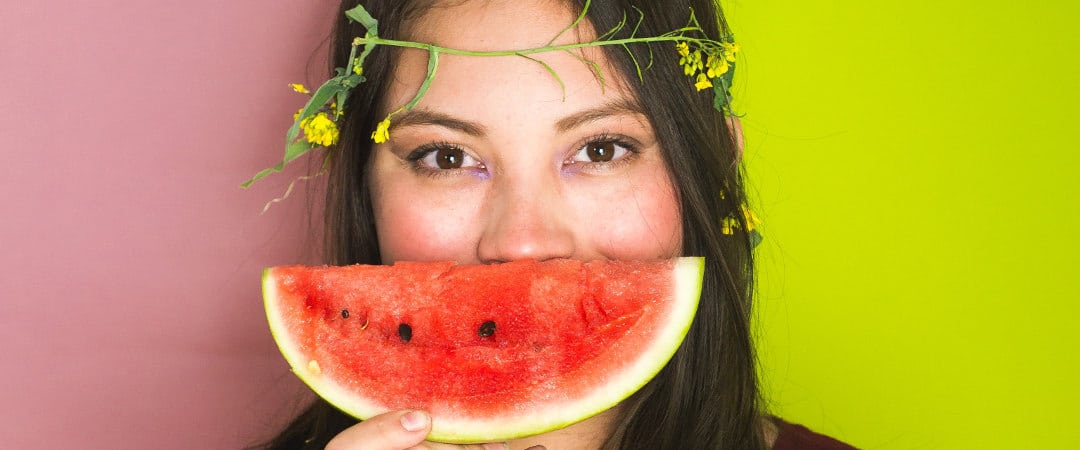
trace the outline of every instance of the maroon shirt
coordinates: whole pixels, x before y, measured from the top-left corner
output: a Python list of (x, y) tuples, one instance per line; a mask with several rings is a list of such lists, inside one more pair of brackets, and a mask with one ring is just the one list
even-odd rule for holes
[(774, 417), (772, 418), (778, 429), (778, 433), (777, 438), (774, 444), (773, 450), (857, 450), (856, 448), (826, 436), (815, 433), (803, 426), (786, 422), (780, 419)]

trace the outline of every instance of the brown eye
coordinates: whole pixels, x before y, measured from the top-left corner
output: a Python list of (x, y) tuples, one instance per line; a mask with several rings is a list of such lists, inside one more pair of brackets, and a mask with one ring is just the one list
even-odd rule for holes
[(597, 162), (605, 162), (610, 161), (613, 159), (616, 150), (614, 142), (608, 141), (601, 142), (592, 142), (586, 145), (586, 155), (590, 161)]
[(440, 143), (423, 146), (415, 150), (406, 158), (415, 168), (436, 171), (454, 172), (459, 170), (472, 169), (484, 169), (484, 165), (473, 156), (457, 145)]
[(436, 164), (441, 169), (456, 169), (461, 167), (464, 159), (464, 153), (461, 149), (453, 148), (440, 148), (435, 153)]
[(632, 146), (623, 142), (617, 138), (598, 137), (580, 147), (570, 159), (571, 163), (584, 164), (596, 163), (599, 165), (607, 165), (604, 163), (614, 163), (625, 159), (634, 153)]

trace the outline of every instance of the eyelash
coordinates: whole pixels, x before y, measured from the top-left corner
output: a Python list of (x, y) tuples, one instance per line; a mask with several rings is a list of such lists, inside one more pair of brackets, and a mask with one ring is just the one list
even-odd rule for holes
[(430, 167), (422, 163), (423, 159), (440, 150), (456, 150), (460, 151), (465, 155), (472, 158), (464, 148), (454, 143), (440, 141), (422, 145), (411, 152), (406, 156), (405, 161), (411, 169), (418, 173), (435, 178), (454, 175), (463, 170), (468, 170), (475, 169), (486, 170), (486, 167), (481, 163), (480, 168), (464, 167), (452, 169), (442, 169)]
[[(640, 152), (637, 141), (622, 135), (604, 133), (587, 138), (579, 144), (574, 146), (572, 152), (563, 162), (564, 168), (573, 171), (602, 172), (615, 169), (633, 161)], [(422, 145), (408, 154), (405, 159), (406, 164), (415, 172), (435, 178), (455, 175), (464, 170), (487, 170), (481, 162), (479, 167), (465, 167), (449, 169), (434, 168), (422, 163), (425, 158), (440, 150), (454, 150), (461, 151), (466, 157), (473, 158), (465, 149), (458, 145), (450, 142), (439, 141)], [(588, 146), (609, 143), (626, 150), (626, 154), (618, 158), (607, 161), (574, 161), (575, 157)]]
[[(640, 151), (639, 145), (636, 140), (622, 135), (605, 133), (590, 137), (579, 144), (575, 146), (574, 150), (566, 160), (566, 165), (575, 168), (574, 170), (581, 170), (602, 172), (615, 169), (631, 162), (636, 158)], [(607, 161), (574, 161), (573, 158), (587, 146), (605, 143), (611, 143), (626, 150), (627, 153), (621, 157)]]

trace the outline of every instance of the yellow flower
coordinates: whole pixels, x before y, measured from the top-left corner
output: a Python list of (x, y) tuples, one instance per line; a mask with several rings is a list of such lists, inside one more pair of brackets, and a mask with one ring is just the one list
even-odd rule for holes
[(304, 119), (301, 124), (306, 140), (310, 143), (323, 146), (330, 146), (336, 144), (339, 138), (339, 131), (336, 124), (324, 112), (321, 112), (311, 117)]
[(389, 140), (389, 133), (390, 119), (389, 117), (378, 123), (376, 130), (370, 135), (375, 143), (383, 143)]
[(363, 68), (361, 64), (359, 59), (354, 60), (353, 69), (352, 67), (353, 71), (356, 75), (362, 75), (363, 71)]
[(722, 234), (729, 235), (734, 235), (734, 230), (738, 225), (734, 218), (728, 217), (723, 219), (721, 224), (722, 228), (721, 227)]
[[(762, 222), (744, 203), (741, 207), (741, 211), (743, 215), (745, 225), (748, 233), (754, 231)], [(740, 224), (736, 221), (735, 217), (730, 216), (723, 219), (721, 223), (721, 232), (726, 235), (732, 235), (736, 229), (740, 228)]]
[(740, 50), (739, 44), (735, 43), (729, 43), (725, 42), (720, 44), (721, 45), (725, 59), (729, 62), (735, 62), (735, 57), (736, 53)]
[(679, 64), (683, 65), (685, 75), (692, 76), (703, 67), (702, 55), (700, 50), (697, 50), (690, 52), (680, 58)]
[(304, 94), (310, 94), (310, 91), (302, 84), (294, 83), (289, 85), (296, 92)]
[(724, 74), (729, 70), (729, 66), (728, 62), (725, 58), (714, 55), (709, 55), (707, 65), (708, 68), (706, 73), (709, 78), (713, 78), (718, 77)]
[(747, 232), (754, 231), (762, 222), (760, 218), (759, 218), (744, 204), (742, 206), (742, 210), (747, 227)]
[(710, 82), (708, 78), (704, 73), (699, 73), (695, 84), (695, 88), (699, 91), (709, 88), (713, 87), (712, 83)]
[(685, 57), (689, 55), (689, 48), (687, 43), (683, 42), (679, 42), (678, 44), (677, 42), (676, 48), (680, 56)]

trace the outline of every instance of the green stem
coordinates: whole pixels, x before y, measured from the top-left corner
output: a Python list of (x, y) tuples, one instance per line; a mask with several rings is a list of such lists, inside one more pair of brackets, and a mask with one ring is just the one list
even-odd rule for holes
[[(346, 74), (352, 72), (355, 59), (358, 46), (356, 45), (352, 45), (350, 51), (347, 63), (345, 69)], [(346, 75), (344, 74), (338, 74), (341, 75)]]
[(555, 40), (556, 40), (569, 30), (575, 27), (585, 18), (586, 14), (589, 9), (592, 0), (585, 0), (585, 3), (580, 13), (576, 19), (570, 24), (553, 37), (547, 44), (549, 46), (553, 44)]
[(439, 58), (439, 52), (433, 50), (429, 50), (429, 57), (426, 77), (412, 100), (403, 107), (407, 110), (414, 108), (425, 95), (436, 74)]
[[(476, 51), (464, 50), (417, 42), (378, 38), (359, 38), (358, 42), (364, 44), (370, 43), (378, 45), (386, 45), (400, 47), (421, 49), (430, 52), (434, 52), (451, 55), (476, 56), (518, 56), (555, 51), (575, 50), (580, 48), (641, 43), (670, 42), (689, 42), (698, 43), (708, 40), (679, 35), (663, 35), (659, 36), (641, 38), (641, 37), (617, 39), (579, 43), (554, 45), (518, 50), (492, 51)], [(675, 31), (697, 31), (692, 28), (685, 28)]]

